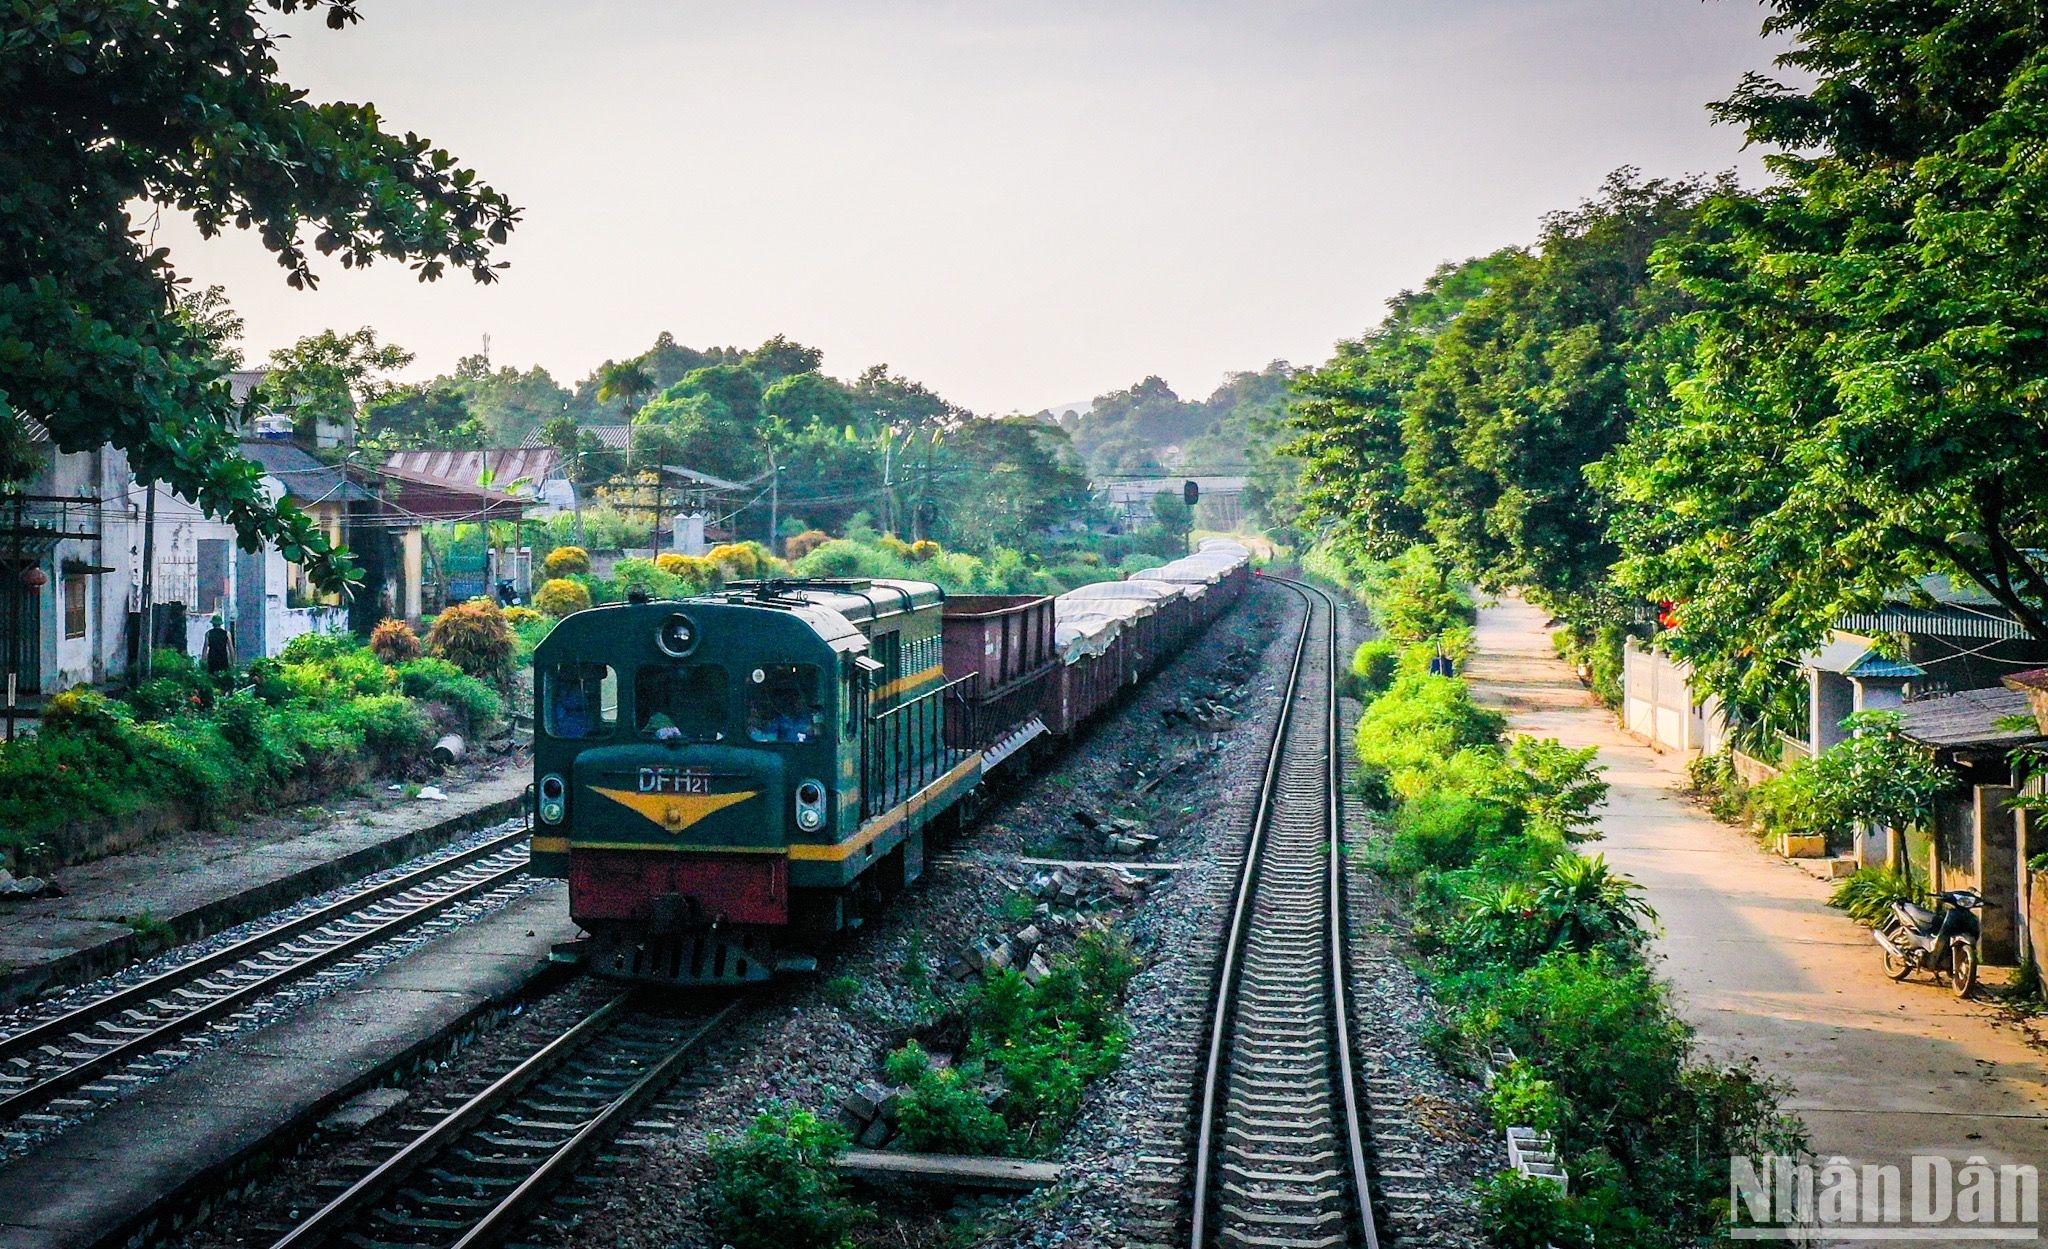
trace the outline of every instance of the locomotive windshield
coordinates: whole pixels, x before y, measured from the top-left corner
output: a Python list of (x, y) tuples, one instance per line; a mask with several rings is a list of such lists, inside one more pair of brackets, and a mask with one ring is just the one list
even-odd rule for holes
[(554, 665), (545, 672), (543, 682), (544, 725), (551, 737), (569, 740), (589, 740), (609, 737), (616, 721), (617, 685), (612, 669), (603, 663), (577, 662)]
[(650, 664), (641, 667), (635, 676), (634, 711), (637, 729), (643, 736), (655, 736), (665, 729), (676, 729), (687, 740), (713, 740), (722, 736), (728, 726), (728, 683), (725, 670), (716, 664)]
[(818, 740), (824, 731), (825, 719), (818, 692), (820, 678), (816, 667), (798, 664), (776, 664), (755, 669), (751, 675), (748, 699), (748, 734), (752, 741), (797, 744)]

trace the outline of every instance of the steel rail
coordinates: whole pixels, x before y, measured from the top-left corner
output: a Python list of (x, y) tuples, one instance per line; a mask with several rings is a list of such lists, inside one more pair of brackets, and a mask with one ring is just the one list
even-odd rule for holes
[(695, 1029), (668, 1055), (655, 1064), (643, 1077), (595, 1116), (520, 1183), (456, 1243), (453, 1249), (486, 1249), (507, 1240), (539, 1203), (569, 1178), (588, 1155), (633, 1122), (634, 1116), (676, 1079), (706, 1041), (741, 1005), (734, 1001)]
[[(306, 1249), (337, 1242), (384, 1200), (460, 1144), (464, 1138), (513, 1105), (523, 1093), (596, 1044), (603, 1035), (632, 1016), (646, 999), (647, 990), (627, 990), (609, 1000), (436, 1122), (271, 1245), (271, 1249)], [(550, 1152), (500, 1200), (480, 1216), (455, 1243), (465, 1249), (496, 1243), (511, 1232), (590, 1152), (608, 1140), (666, 1087), (743, 1003), (736, 999), (696, 1026), (625, 1090), (609, 1101)]]
[(1214, 1190), (1222, 1152), (1220, 1119), (1230, 1076), (1228, 1064), (1259, 886), (1266, 867), (1282, 772), (1296, 724), (1294, 706), (1302, 694), (1304, 668), (1320, 605), (1328, 620), (1328, 634), (1317, 657), (1325, 664), (1324, 706), (1319, 709), (1327, 733), (1321, 792), (1326, 862), (1321, 873), (1326, 937), (1320, 945), (1320, 985), (1327, 995), (1324, 1023), (1336, 1091), (1330, 1111), (1340, 1121), (1351, 1232), (1366, 1249), (1377, 1249), (1378, 1239), (1372, 1208), (1364, 1136), (1364, 1114), (1351, 1055), (1342, 904), (1341, 776), (1336, 756), (1340, 741), (1336, 684), (1336, 608), (1333, 600), (1316, 587), (1287, 579), (1266, 577), (1298, 594), (1305, 608), (1259, 793), (1219, 970), (1197, 1120), (1189, 1245), (1203, 1249), (1222, 1239), (1212, 1209), (1220, 1205)]
[(164, 1047), (171, 1040), (261, 998), (332, 963), (407, 932), (457, 904), (515, 881), (528, 869), (525, 862), (514, 863), (305, 955), (287, 948), (296, 939), (427, 886), (517, 847), (529, 835), (522, 829), (361, 891), (306, 914), (0, 1040), (0, 1061), (94, 1043), (86, 1031), (128, 1011), (162, 1013), (158, 1003), (208, 979), (270, 954), (293, 961), (212, 997), (45, 1077), (30, 1076), (32, 1083), (0, 1099), (0, 1123), (16, 1119)]
[(1329, 652), (1328, 740), (1330, 751), (1327, 792), (1328, 892), (1330, 909), (1329, 942), (1331, 1013), (1335, 1034), (1335, 1044), (1356, 1215), (1366, 1249), (1377, 1249), (1378, 1239), (1367, 1166), (1366, 1109), (1359, 1095), (1360, 1083), (1356, 1072), (1352, 1038), (1347, 955), (1343, 920), (1349, 914), (1346, 905), (1342, 787), (1344, 741), (1336, 679), (1342, 654), (1338, 641), (1338, 605), (1333, 596), (1311, 582), (1301, 584), (1324, 600), (1330, 611)]

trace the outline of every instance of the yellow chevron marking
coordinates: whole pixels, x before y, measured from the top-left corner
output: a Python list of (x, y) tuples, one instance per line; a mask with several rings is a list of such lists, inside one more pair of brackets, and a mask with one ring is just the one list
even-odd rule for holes
[(633, 810), (672, 833), (680, 832), (716, 812), (756, 796), (759, 790), (707, 795), (690, 795), (639, 793), (634, 791), (593, 787), (593, 791)]

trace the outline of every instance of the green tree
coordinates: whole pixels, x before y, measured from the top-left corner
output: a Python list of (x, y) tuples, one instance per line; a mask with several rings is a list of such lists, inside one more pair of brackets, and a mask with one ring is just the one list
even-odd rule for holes
[(855, 411), (852, 395), (842, 383), (816, 372), (804, 372), (782, 378), (768, 386), (761, 399), (762, 408), (770, 417), (780, 418), (793, 429), (803, 429), (814, 424), (825, 424), (838, 428), (854, 419)]
[(1781, 683), (1785, 662), (1812, 648), (1842, 611), (1871, 605), (1933, 572), (1970, 580), (1991, 594), (2034, 636), (2048, 641), (2048, 573), (2037, 554), (2048, 541), (2048, 470), (2040, 380), (2048, 366), (2048, 311), (2039, 300), (2048, 257), (2038, 226), (2048, 193), (2037, 155), (2048, 138), (2048, 26), (2033, 3), (1907, 5), (1866, 0), (1775, 0), (1769, 28), (1796, 45), (1780, 62), (1815, 81), (1798, 88), (1752, 74), (1716, 111), (1780, 153), (1769, 158), (1782, 183), (1756, 197), (1720, 196), (1691, 238), (1667, 252), (1670, 277), (1701, 303), (1666, 345), (1675, 381), (1670, 409), (1649, 420), (1603, 470), (1628, 507), (1618, 530), (1632, 552), (1620, 576), (1638, 594), (1678, 602), (1674, 646), (1713, 688), (1738, 702), (1764, 703)]
[(492, 367), (488, 357), (480, 354), (460, 358), (452, 376), (441, 380), (459, 388), (465, 404), (483, 426), (486, 438), (500, 446), (515, 446), (551, 420), (567, 412), (571, 396), (539, 365), (524, 371), (508, 366)]
[(934, 513), (932, 530), (947, 544), (985, 551), (994, 547), (1030, 548), (1041, 545), (1044, 533), (1061, 520), (1086, 514), (1089, 495), (1087, 478), (1073, 455), (1065, 432), (1030, 417), (1015, 416), (998, 419), (973, 419), (947, 431), (939, 442), (929, 490), (925, 489), (919, 468), (911, 467), (907, 488), (911, 504), (931, 500)]
[(258, 398), (279, 412), (291, 414), (299, 437), (310, 440), (320, 423), (351, 428), (359, 411), (395, 397), (402, 388), (387, 375), (412, 363), (414, 354), (396, 344), (379, 343), (374, 329), (366, 327), (344, 334), (327, 329), (272, 352), (269, 358), (270, 371), (259, 388)]
[(1572, 210), (1548, 216), (1536, 250), (1500, 258), (1485, 293), (1471, 301), (1439, 338), (1403, 401), (1406, 497), (1440, 550), (1487, 588), (1528, 587), (1584, 616), (1599, 612), (1619, 550), (1606, 534), (1608, 503), (1584, 470), (1607, 454), (1634, 424), (1637, 351), (1645, 338), (1688, 305), (1681, 291), (1651, 280), (1650, 257), (1658, 242), (1687, 228), (1706, 195), (1731, 188), (1725, 181), (1640, 179), (1632, 168), (1610, 174), (1597, 197)]
[(1424, 537), (1423, 518), (1409, 500), (1403, 424), (1407, 401), (1439, 338), (1470, 302), (1484, 293), (1515, 252), (1499, 252), (1489, 257), (1441, 266), (1419, 292), (1406, 290), (1389, 302), (1389, 314), (1371, 333), (1339, 343), (1333, 360), (1296, 377), (1291, 422), (1297, 436), (1279, 450), (1301, 461), (1301, 524), (1333, 534), (1373, 559), (1391, 559)]
[(777, 334), (746, 355), (739, 363), (767, 384), (806, 374), (816, 374), (822, 368), (822, 351), (799, 343)]
[(485, 445), (487, 432), (480, 418), (471, 410), (464, 390), (439, 379), (431, 383), (402, 387), (367, 409), (364, 422), (364, 442), (380, 449), (424, 448), (443, 449), (473, 449)]
[(266, 13), (324, 9), (328, 26), (339, 29), (358, 17), (349, 0), (113, 0), (95, 5), (16, 5), (0, 40), (0, 279), (0, 428), (33, 419), (62, 451), (113, 445), (144, 480), (166, 483), (235, 525), (246, 546), (273, 539), (324, 585), (339, 585), (354, 569), (300, 510), (268, 501), (258, 468), (236, 452), (234, 406), (217, 347), (176, 312), (177, 270), (130, 214), (134, 208), (184, 210), (209, 238), (230, 226), (257, 230), (295, 289), (317, 282), (309, 248), (356, 268), (382, 258), (410, 262), (421, 280), (435, 280), (453, 266), (484, 282), (498, 277), (490, 251), (516, 224), (518, 210), (448, 154), (416, 136), (390, 133), (370, 105), (316, 104), (280, 79)]
[(176, 315), (199, 337), (211, 345), (215, 360), (225, 369), (235, 370), (242, 368), (243, 354), (239, 344), (245, 329), (244, 319), (234, 311), (223, 286), (211, 285), (203, 289), (182, 291), (176, 297)]
[(655, 383), (643, 358), (635, 358), (620, 362), (608, 361), (600, 367), (597, 399), (606, 402), (618, 402), (629, 419), (638, 412), (647, 395), (654, 390)]

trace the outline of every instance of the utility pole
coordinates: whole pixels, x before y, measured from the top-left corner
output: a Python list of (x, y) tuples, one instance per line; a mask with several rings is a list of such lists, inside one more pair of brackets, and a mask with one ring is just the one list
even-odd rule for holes
[(153, 587), (156, 499), (157, 485), (153, 482), (147, 487), (145, 508), (140, 591), (141, 631), (136, 667), (142, 680), (147, 680), (152, 670), (155, 635), (153, 613)]
[(896, 431), (892, 424), (885, 432), (885, 450), (883, 492), (883, 532), (890, 533), (895, 532), (894, 515), (893, 469), (893, 445)]
[(775, 552), (780, 545), (779, 526), (779, 463), (772, 442), (768, 445), (771, 485), (770, 490), (771, 506), (768, 544), (771, 552)]

